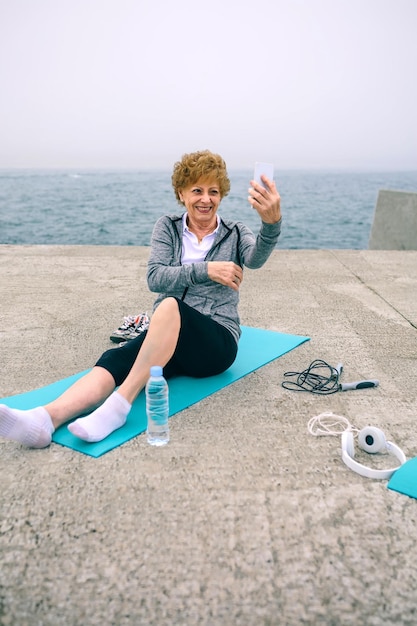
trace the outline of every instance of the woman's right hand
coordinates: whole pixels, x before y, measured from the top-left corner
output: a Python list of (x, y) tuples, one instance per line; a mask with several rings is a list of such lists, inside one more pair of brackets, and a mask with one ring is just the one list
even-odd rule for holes
[(208, 275), (210, 279), (223, 285), (230, 287), (236, 291), (238, 291), (243, 279), (243, 271), (240, 266), (231, 261), (208, 261)]

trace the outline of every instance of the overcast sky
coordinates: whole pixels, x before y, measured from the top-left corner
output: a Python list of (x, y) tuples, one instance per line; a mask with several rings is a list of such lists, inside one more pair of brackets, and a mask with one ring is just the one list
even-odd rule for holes
[(273, 161), (276, 169), (322, 167), (381, 169), (417, 169), (417, 0), (146, 0), (0, 0), (0, 167), (66, 167), (169, 168), (185, 152), (208, 148), (223, 155), (230, 169), (252, 166), (254, 160)]

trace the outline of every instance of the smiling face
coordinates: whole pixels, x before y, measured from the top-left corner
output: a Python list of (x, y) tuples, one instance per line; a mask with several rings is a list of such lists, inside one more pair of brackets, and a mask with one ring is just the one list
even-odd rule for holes
[(225, 197), (230, 191), (230, 181), (228, 176), (225, 162), (220, 155), (213, 153), (208, 150), (204, 150), (183, 155), (181, 160), (175, 163), (171, 179), (172, 185), (178, 202), (183, 203), (178, 192), (189, 188), (197, 182), (206, 181), (214, 182), (219, 188), (221, 198)]
[(199, 179), (196, 183), (185, 188), (178, 190), (178, 194), (186, 209), (188, 214), (188, 224), (189, 228), (195, 227), (199, 229), (215, 229), (217, 225), (217, 221), (216, 214), (221, 201), (220, 187), (216, 180)]

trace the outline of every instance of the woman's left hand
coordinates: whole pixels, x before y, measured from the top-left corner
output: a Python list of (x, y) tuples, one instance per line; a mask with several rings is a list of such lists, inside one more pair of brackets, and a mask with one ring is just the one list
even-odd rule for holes
[(266, 176), (262, 175), (261, 178), (266, 187), (265, 188), (254, 180), (250, 181), (251, 186), (248, 191), (249, 191), (248, 200), (252, 207), (257, 211), (263, 222), (271, 224), (278, 222), (281, 218), (280, 201), (280, 196), (273, 181), (269, 180)]

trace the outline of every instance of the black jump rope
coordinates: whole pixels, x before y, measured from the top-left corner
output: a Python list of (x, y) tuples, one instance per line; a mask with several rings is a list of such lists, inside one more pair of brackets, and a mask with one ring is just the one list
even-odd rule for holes
[(337, 392), (375, 387), (379, 386), (379, 381), (374, 379), (368, 380), (364, 380), (348, 383), (341, 383), (340, 380), (344, 365), (340, 363), (335, 367), (320, 359), (315, 359), (307, 368), (301, 372), (286, 372), (283, 377), (290, 378), (294, 380), (285, 380), (281, 383), (283, 388), (295, 391), (303, 391), (321, 395), (329, 395)]

